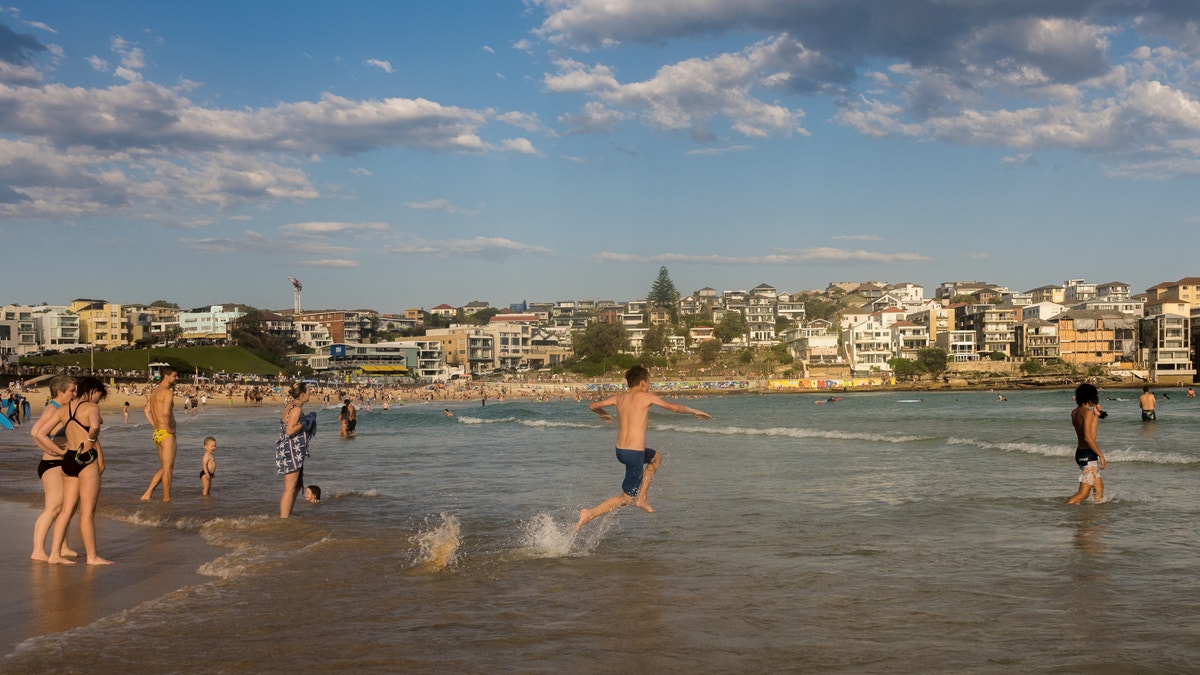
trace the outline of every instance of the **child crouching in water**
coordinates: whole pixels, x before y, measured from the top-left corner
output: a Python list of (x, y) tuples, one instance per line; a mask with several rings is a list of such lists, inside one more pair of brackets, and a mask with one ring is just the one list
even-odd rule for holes
[(200, 474), (203, 489), (202, 496), (209, 496), (210, 492), (212, 479), (215, 475), (216, 465), (214, 454), (217, 445), (215, 437), (209, 436), (204, 439), (204, 455), (202, 461), (202, 470)]

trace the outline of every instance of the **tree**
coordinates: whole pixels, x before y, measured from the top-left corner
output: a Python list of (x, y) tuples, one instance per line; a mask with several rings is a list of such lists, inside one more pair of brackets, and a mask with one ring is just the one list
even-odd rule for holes
[(721, 340), (713, 339), (703, 341), (699, 346), (698, 351), (701, 362), (706, 365), (712, 364), (718, 357), (722, 349), (722, 345)]
[(805, 318), (809, 321), (820, 319), (832, 321), (836, 319), (837, 314), (843, 307), (842, 303), (834, 299), (815, 295), (805, 298), (804, 302), (805, 308)]
[(497, 308), (489, 307), (476, 312), (469, 317), (470, 322), (475, 325), (484, 326), (489, 324), (492, 318), (498, 314), (500, 310)]
[(1037, 375), (1044, 371), (1044, 366), (1038, 361), (1028, 360), (1021, 364), (1020, 369), (1024, 374), (1031, 375)]
[(155, 300), (149, 304), (150, 307), (159, 308), (175, 309), (179, 309), (179, 305), (165, 300)]
[(916, 379), (926, 372), (925, 367), (923, 363), (904, 358), (894, 358), (887, 361), (896, 377), (901, 380), (910, 381)]
[(721, 322), (714, 329), (714, 336), (723, 342), (728, 343), (745, 335), (747, 330), (747, 325), (744, 318), (740, 312), (734, 311), (729, 311), (725, 315)]
[(658, 307), (670, 309), (672, 323), (677, 323), (677, 318), (679, 293), (670, 277), (666, 266), (661, 266), (658, 275), (651, 288), (647, 297), (648, 309)]
[(598, 323), (589, 326), (583, 331), (572, 333), (572, 343), (576, 357), (582, 360), (591, 357), (601, 359), (612, 356), (627, 349), (629, 344), (628, 336), (623, 326), (619, 324)]
[(945, 350), (937, 347), (920, 349), (918, 353), (917, 363), (921, 364), (934, 380), (940, 376), (946, 369), (948, 365), (949, 357)]
[(671, 333), (670, 329), (664, 325), (658, 325), (650, 328), (646, 333), (643, 339), (643, 352), (647, 354), (661, 354), (665, 352), (669, 345), (669, 337)]

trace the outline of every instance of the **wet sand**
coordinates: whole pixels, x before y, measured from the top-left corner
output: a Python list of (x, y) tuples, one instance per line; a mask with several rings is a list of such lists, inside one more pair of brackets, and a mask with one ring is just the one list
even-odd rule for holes
[(68, 538), (69, 545), (81, 553), (78, 565), (58, 566), (30, 560), (33, 525), (40, 511), (25, 504), (0, 501), (0, 585), (4, 590), (0, 595), (0, 654), (10, 654), (19, 643), (31, 637), (58, 632), (81, 626), (163, 596), (179, 588), (213, 580), (196, 573), (199, 566), (224, 554), (222, 549), (211, 546), (194, 533), (134, 525), (97, 518), (96, 526), (101, 555), (116, 563), (108, 566), (85, 565), (76, 521), (72, 522)]

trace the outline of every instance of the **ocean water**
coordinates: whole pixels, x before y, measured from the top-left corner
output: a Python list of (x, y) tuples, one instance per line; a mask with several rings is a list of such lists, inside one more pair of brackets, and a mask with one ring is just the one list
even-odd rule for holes
[[(849, 394), (829, 404), (814, 395), (727, 395), (686, 400), (715, 417), (709, 422), (663, 412), (652, 415), (648, 444), (667, 455), (649, 496), (655, 515), (625, 508), (570, 535), (579, 510), (618, 493), (622, 471), (612, 452), (616, 431), (576, 401), (413, 404), (361, 413), (357, 438), (338, 438), (335, 409), (322, 410), (305, 477), (325, 491), (320, 505), (298, 504), (292, 520), (277, 518), (282, 479), (273, 473), (278, 407), (228, 410), (213, 406), (197, 417), (180, 417), (180, 455), (172, 504), (137, 502), (155, 466), (147, 427), (110, 422), (103, 435), (108, 463), (100, 514), (130, 523), (194, 531), (223, 553), (200, 569), (207, 580), (78, 629), (26, 640), (0, 662), (3, 672), (515, 672), (1015, 672), (1194, 672), (1200, 659), (1200, 596), (1196, 525), (1200, 516), (1200, 405), (1171, 390), (1155, 424), (1141, 423), (1134, 392), (1101, 392), (1110, 417), (1100, 422), (1099, 441), (1109, 459), (1104, 503), (1069, 507), (1062, 502), (1077, 488), (1070, 391), (1006, 391), (1006, 403), (987, 392)], [(40, 487), (30, 476), (31, 457), (7, 451), (0, 459), (0, 487), (5, 495), (35, 503)], [(199, 497), (201, 442), (208, 434), (218, 438), (218, 469), (211, 498)]]

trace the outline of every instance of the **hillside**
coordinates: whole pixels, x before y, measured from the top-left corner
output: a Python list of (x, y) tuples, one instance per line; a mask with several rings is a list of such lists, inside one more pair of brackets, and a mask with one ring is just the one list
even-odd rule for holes
[(97, 371), (114, 370), (127, 372), (134, 371), (146, 372), (150, 362), (166, 362), (183, 372), (194, 372), (198, 368), (201, 374), (210, 374), (219, 372), (266, 375), (277, 375), (281, 369), (276, 365), (262, 359), (242, 347), (204, 347), (163, 348), (103, 351), (21, 358), (21, 365), (32, 367), (48, 366), (59, 367), (77, 366), (86, 370), (94, 367)]

